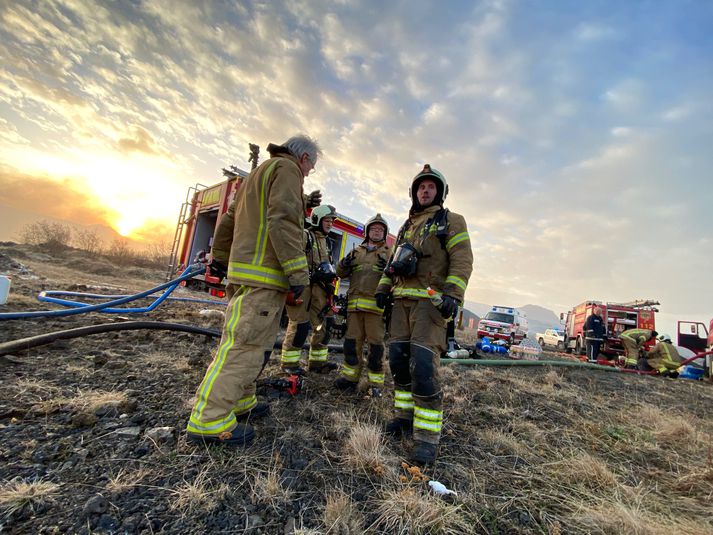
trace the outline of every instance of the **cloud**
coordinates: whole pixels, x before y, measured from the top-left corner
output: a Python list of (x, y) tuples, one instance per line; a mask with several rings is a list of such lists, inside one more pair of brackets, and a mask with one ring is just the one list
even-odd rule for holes
[(130, 130), (129, 137), (122, 137), (116, 142), (121, 153), (127, 154), (133, 152), (140, 152), (152, 155), (157, 155), (170, 156), (163, 151), (157, 148), (153, 138), (145, 129), (135, 125)]

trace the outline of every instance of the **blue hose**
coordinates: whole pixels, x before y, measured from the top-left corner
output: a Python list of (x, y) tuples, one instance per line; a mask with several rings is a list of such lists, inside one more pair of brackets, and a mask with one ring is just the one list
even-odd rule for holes
[[(47, 292), (41, 292), (39, 296), (40, 300), (57, 303), (75, 308), (60, 310), (6, 313), (0, 313), (0, 321), (19, 319), (25, 319), (41, 317), (59, 317), (80, 314), (95, 311), (114, 313), (142, 313), (151, 311), (167, 298), (170, 293), (183, 281), (205, 272), (205, 267), (199, 264), (190, 266), (177, 278), (140, 293), (123, 297), (95, 305), (90, 305), (83, 303), (46, 297)], [(146, 297), (162, 290), (166, 291), (150, 305), (143, 308), (111, 308), (128, 302)]]
[[(58, 299), (52, 296), (73, 296), (88, 299), (117, 299), (129, 296), (125, 294), (112, 295), (65, 291), (43, 291), (38, 296), (39, 301), (54, 303), (74, 307), (82, 304), (74, 301)], [(197, 303), (211, 304), (215, 305), (226, 306), (227, 302), (214, 300), (182, 297), (167, 297), (166, 301), (177, 301)], [(154, 297), (147, 296), (139, 299), (149, 299)], [(123, 312), (128, 309), (122, 309)], [(102, 311), (108, 312), (106, 309)]]

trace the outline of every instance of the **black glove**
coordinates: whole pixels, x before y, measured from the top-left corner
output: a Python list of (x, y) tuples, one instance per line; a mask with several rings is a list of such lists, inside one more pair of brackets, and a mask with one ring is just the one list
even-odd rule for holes
[(388, 294), (379, 292), (381, 293), (375, 293), (375, 297), (376, 303), (378, 308), (385, 308), (388, 302), (389, 297)]
[(386, 259), (382, 256), (378, 254), (378, 259), (376, 264), (377, 268), (381, 271), (383, 271), (387, 264), (387, 263)]
[(442, 304), (438, 307), (441, 313), (444, 318), (450, 318), (455, 317), (459, 305), (457, 300), (452, 297), (447, 295), (442, 295)]
[(322, 199), (322, 195), (320, 190), (315, 190), (308, 194), (307, 204), (307, 208), (313, 208), (320, 205)]
[(342, 267), (346, 268), (350, 268), (354, 260), (354, 254), (351, 252), (345, 256), (341, 261)]
[(227, 277), (227, 267), (222, 263), (213, 258), (207, 266), (209, 269), (211, 274), (216, 277), (222, 280)]

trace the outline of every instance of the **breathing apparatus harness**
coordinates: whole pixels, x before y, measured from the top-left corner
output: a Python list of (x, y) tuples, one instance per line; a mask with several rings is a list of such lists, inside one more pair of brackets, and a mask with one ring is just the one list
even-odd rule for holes
[[(390, 276), (409, 277), (416, 274), (419, 259), (425, 257), (414, 245), (403, 239), (406, 232), (410, 227), (412, 223), (410, 217), (400, 229), (396, 241), (397, 245), (393, 255), (385, 268), (384, 273)], [(442, 249), (446, 251), (446, 243), (448, 235), (448, 214), (449, 210), (445, 208), (441, 208), (430, 218), (426, 222), (424, 226), (418, 243), (420, 248), (422, 248), (424, 241), (430, 234), (434, 234), (439, 240)], [(435, 232), (429, 230), (435, 226)]]

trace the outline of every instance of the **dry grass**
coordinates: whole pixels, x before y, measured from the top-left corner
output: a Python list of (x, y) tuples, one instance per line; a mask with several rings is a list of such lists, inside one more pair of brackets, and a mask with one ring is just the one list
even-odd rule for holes
[(215, 470), (212, 464), (203, 468), (195, 477), (192, 481), (188, 481), (184, 480), (176, 489), (170, 490), (174, 498), (169, 505), (171, 510), (175, 511), (179, 511), (183, 514), (190, 514), (198, 512), (208, 512), (215, 508), (226, 495), (229, 489), (228, 485), (214, 480), (208, 476)]
[(281, 503), (287, 501), (292, 497), (293, 493), (290, 489), (283, 487), (279, 474), (280, 470), (279, 466), (274, 465), (265, 472), (256, 475), (252, 483), (252, 493), (256, 502), (270, 505), (275, 508)]
[(26, 378), (20, 378), (15, 381), (13, 385), (15, 392), (14, 398), (32, 402), (33, 403), (39, 402), (55, 396), (60, 390), (58, 387), (42, 379)]
[(522, 457), (528, 453), (529, 449), (528, 445), (511, 434), (500, 432), (502, 431), (491, 429), (487, 429), (480, 432), (479, 436), (484, 445), (486, 445), (491, 453), (495, 455), (514, 455)]
[(426, 494), (411, 486), (385, 491), (376, 507), (378, 518), (370, 528), (376, 528), (390, 534), (432, 534), (436, 533), (444, 535), (471, 533), (473, 526), (467, 522), (462, 514), (461, 506), (448, 504), (439, 498), (430, 494)]
[(608, 493), (618, 485), (616, 477), (604, 461), (589, 454), (590, 453), (580, 451), (570, 458), (555, 464), (551, 465), (550, 469), (555, 476), (561, 479), (568, 484), (574, 486), (583, 485), (589, 489), (604, 493)]
[(51, 502), (58, 494), (60, 486), (54, 483), (40, 480), (30, 482), (17, 478), (0, 485), (0, 513), (4, 516), (10, 516), (28, 507), (33, 511), (38, 506)]
[(381, 429), (375, 425), (368, 423), (356, 422), (352, 427), (344, 443), (343, 459), (345, 464), (365, 474), (373, 474), (382, 478), (387, 472), (387, 468), (391, 462)]
[(141, 468), (134, 470), (127, 470), (122, 468), (115, 474), (110, 476), (105, 488), (110, 492), (117, 493), (139, 486), (142, 482), (145, 479), (152, 474), (151, 470), (145, 468)]
[(327, 493), (324, 514), (324, 522), (326, 529), (326, 533), (337, 535), (355, 535), (363, 533), (363, 517), (356, 506), (345, 492), (341, 490), (337, 490)]
[(102, 407), (108, 407), (120, 410), (122, 405), (126, 404), (128, 400), (127, 396), (125, 392), (113, 392), (93, 391), (83, 392), (78, 390), (76, 395), (72, 397), (59, 397), (44, 401), (33, 406), (32, 410), (47, 413), (62, 409), (71, 411), (93, 413), (98, 409)]

